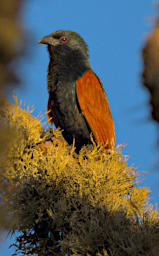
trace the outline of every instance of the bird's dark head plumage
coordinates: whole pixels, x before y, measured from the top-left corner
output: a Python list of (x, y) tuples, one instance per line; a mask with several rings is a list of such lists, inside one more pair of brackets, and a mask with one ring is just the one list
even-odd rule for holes
[(39, 40), (39, 43), (44, 44), (46, 44), (52, 47), (52, 51), (53, 53), (55, 49), (58, 48), (62, 51), (67, 47), (68, 48), (75, 51), (77, 50), (81, 51), (84, 55), (84, 56), (88, 58), (88, 49), (86, 44), (80, 35), (75, 32), (67, 30), (59, 30), (46, 36)]
[(67, 30), (59, 30), (55, 32), (46, 36), (39, 40), (40, 45), (41, 44), (47, 44), (50, 57), (49, 72), (49, 80), (50, 78), (50, 73), (52, 76), (52, 70), (54, 70), (54, 73), (59, 74), (63, 76), (63, 80), (64, 78), (71, 79), (75, 79), (82, 75), (86, 70), (90, 68), (88, 52), (88, 49), (86, 44), (80, 35), (75, 32)]

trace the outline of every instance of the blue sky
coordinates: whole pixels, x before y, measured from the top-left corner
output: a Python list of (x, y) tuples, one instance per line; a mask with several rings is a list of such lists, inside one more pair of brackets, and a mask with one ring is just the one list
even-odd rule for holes
[[(68, 29), (78, 32), (85, 40), (89, 48), (91, 66), (102, 82), (107, 93), (112, 113), (114, 118), (116, 130), (117, 144), (122, 144), (126, 145), (123, 153), (130, 156), (129, 165), (136, 166), (138, 171), (146, 171), (151, 173), (145, 174), (143, 184), (152, 190), (151, 201), (154, 205), (158, 201), (158, 187), (159, 178), (156, 171), (157, 167), (157, 128), (155, 123), (151, 122), (150, 117), (150, 110), (147, 103), (149, 98), (148, 92), (141, 86), (141, 75), (142, 69), (141, 50), (147, 35), (153, 25), (152, 18), (156, 12), (154, 1), (136, 0), (122, 0), (118, 1), (114, 0), (109, 1), (107, 0), (82, 0), (78, 1), (72, 0), (39, 0), (37, 1), (27, 1), (21, 17), (21, 21), (26, 31), (30, 32), (31, 41), (28, 45), (29, 54), (26, 59), (22, 59), (18, 67), (18, 71), (24, 79), (24, 85), (23, 89), (16, 89), (16, 95), (27, 105), (34, 105), (36, 116), (39, 112), (45, 113), (48, 98), (47, 87), (47, 67), (49, 59), (46, 46), (37, 44), (38, 40), (45, 35), (60, 29)], [(7, 256), (11, 255), (12, 249), (8, 249), (9, 239), (0, 250), (0, 255)]]

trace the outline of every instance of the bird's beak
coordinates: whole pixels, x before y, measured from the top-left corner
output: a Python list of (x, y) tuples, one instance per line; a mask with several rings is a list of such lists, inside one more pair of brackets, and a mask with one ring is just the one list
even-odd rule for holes
[(40, 44), (48, 44), (54, 46), (55, 46), (59, 44), (59, 40), (52, 37), (51, 35), (48, 35), (42, 38), (37, 42)]

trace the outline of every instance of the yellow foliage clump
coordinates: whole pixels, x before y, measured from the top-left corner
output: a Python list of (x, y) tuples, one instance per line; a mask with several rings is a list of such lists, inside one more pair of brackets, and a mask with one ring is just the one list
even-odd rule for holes
[(140, 188), (136, 186), (138, 179), (138, 174), (132, 167), (128, 167), (127, 162), (127, 157), (123, 156), (120, 147), (116, 150), (106, 151), (94, 143), (91, 148), (83, 147), (78, 156), (73, 146), (68, 146), (62, 137), (61, 131), (52, 129), (44, 130), (39, 120), (31, 115), (32, 109), (22, 110), (16, 101), (16, 105), (8, 104), (8, 108), (4, 111), (1, 118), (6, 126), (6, 129), (14, 129), (16, 135), (9, 149), (5, 154), (1, 153), (1, 166), (0, 183), (1, 201), (0, 210), (1, 214), (5, 212), (5, 217), (1, 218), (0, 225), (4, 227), (4, 218), (8, 220), (4, 228), (8, 229), (13, 232), (17, 232), (17, 239), (15, 243), (17, 254), (26, 255), (67, 255), (126, 256), (140, 256), (158, 255), (159, 229), (159, 222), (158, 213), (152, 210), (148, 203), (149, 190), (145, 188)]

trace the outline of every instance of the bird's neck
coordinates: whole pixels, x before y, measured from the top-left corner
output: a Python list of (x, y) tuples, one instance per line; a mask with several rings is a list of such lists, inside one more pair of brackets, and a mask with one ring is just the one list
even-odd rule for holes
[(82, 76), (84, 72), (90, 68), (89, 62), (87, 57), (86, 57), (79, 51), (78, 50), (74, 51), (68, 51), (70, 50), (65, 51), (61, 51), (57, 49), (58, 50), (55, 50), (53, 54), (49, 51), (50, 53), (50, 61), (48, 69), (48, 80), (54, 82), (56, 82), (53, 80), (59, 80), (68, 82), (69, 81), (75, 81), (79, 78), (78, 77)]

